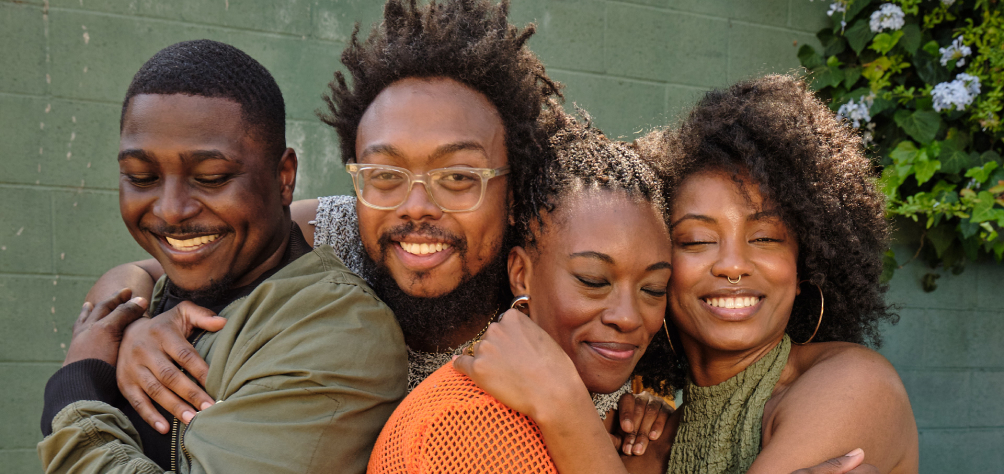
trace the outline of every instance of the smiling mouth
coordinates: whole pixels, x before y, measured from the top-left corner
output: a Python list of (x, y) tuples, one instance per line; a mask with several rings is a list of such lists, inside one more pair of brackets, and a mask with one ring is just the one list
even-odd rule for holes
[(705, 298), (702, 300), (712, 307), (731, 309), (736, 309), (754, 306), (759, 303), (761, 298), (756, 296), (745, 296), (743, 297), (719, 297)]
[(451, 248), (450, 244), (442, 242), (434, 243), (412, 243), (401, 241), (403, 242), (398, 242), (402, 250), (410, 254), (417, 255), (428, 255), (433, 254), (447, 250)]
[(165, 240), (172, 249), (185, 252), (197, 250), (219, 238), (223, 234), (213, 234), (195, 237), (188, 239), (175, 239), (170, 237), (164, 236)]

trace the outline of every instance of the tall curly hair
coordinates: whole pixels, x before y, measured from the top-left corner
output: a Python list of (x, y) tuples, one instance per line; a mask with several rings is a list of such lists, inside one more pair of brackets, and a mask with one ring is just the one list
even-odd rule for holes
[(388, 0), (384, 8), (384, 22), (374, 26), (365, 42), (358, 41), (359, 24), (341, 58), (352, 79), (351, 87), (341, 72), (336, 72), (324, 97), (328, 112), (319, 112), (320, 119), (334, 128), (340, 137), (342, 162), (346, 163), (355, 156), (356, 136), (360, 120), (371, 103), (387, 86), (406, 78), (447, 78), (455, 80), (482, 94), (494, 105), (503, 123), (508, 162), (511, 169), (509, 183), (515, 194), (514, 206), (520, 205), (519, 186), (526, 178), (525, 170), (542, 157), (547, 138), (537, 123), (542, 111), (555, 106), (561, 100), (560, 85), (548, 77), (543, 64), (525, 45), (536, 29), (532, 23), (521, 30), (508, 23), (509, 0), (504, 0), (496, 5), (484, 0), (448, 0), (442, 3), (434, 0), (421, 8), (416, 1)]
[[(788, 75), (775, 75), (740, 82), (727, 89), (708, 91), (677, 130), (657, 131), (639, 143), (645, 153), (661, 157), (668, 165), (665, 181), (667, 201), (672, 208), (676, 190), (691, 176), (705, 171), (725, 171), (737, 182), (755, 185), (766, 202), (776, 207), (785, 225), (796, 236), (798, 247), (797, 273), (801, 279), (819, 286), (825, 298), (825, 312), (813, 342), (842, 341), (880, 346), (879, 322), (897, 323), (898, 319), (882, 296), (888, 287), (880, 283), (884, 251), (888, 248), (890, 229), (885, 214), (885, 198), (877, 187), (877, 170), (863, 152), (860, 139), (809, 91), (804, 81)], [(665, 335), (659, 335), (638, 370), (654, 367), (642, 377), (647, 386), (683, 387), (687, 368), (678, 338), (673, 337), (679, 358), (669, 349)], [(794, 341), (806, 341), (811, 337), (819, 319), (819, 293), (807, 283), (796, 298), (786, 330)], [(658, 364), (664, 373), (652, 378)]]

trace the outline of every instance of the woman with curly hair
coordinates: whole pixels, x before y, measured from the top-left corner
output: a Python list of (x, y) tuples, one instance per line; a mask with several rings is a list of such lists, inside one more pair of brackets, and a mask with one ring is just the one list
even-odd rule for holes
[[(888, 225), (870, 161), (862, 153), (860, 142), (797, 78), (772, 75), (707, 93), (677, 131), (658, 131), (640, 142), (641, 151), (668, 166), (665, 181), (674, 270), (670, 283), (665, 332), (655, 338), (638, 367), (648, 385), (663, 389), (683, 387), (683, 403), (660, 438), (643, 457), (626, 460), (633, 472), (788, 473), (842, 454), (861, 459), (881, 472), (909, 473), (918, 471), (918, 434), (907, 395), (895, 370), (881, 355), (859, 344), (879, 344), (878, 323), (895, 318), (882, 298), (882, 254), (888, 243)], [(512, 390), (491, 381), (520, 371), (504, 357), (474, 361), (470, 376), (504, 403), (527, 410), (542, 427), (574, 436), (573, 428), (582, 418), (561, 390), (549, 397)], [(553, 355), (548, 347), (507, 344), (501, 352), (545, 360)], [(570, 377), (554, 364), (541, 368), (549, 381)], [(580, 443), (573, 448), (588, 454), (600, 446)]]

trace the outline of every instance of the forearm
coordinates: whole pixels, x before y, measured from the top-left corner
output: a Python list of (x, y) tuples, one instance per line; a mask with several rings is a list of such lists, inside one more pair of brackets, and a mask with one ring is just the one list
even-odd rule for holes
[(592, 472), (599, 473), (628, 473), (625, 468), (606, 431), (584, 386), (566, 396), (553, 399), (563, 401), (540, 411), (532, 416), (540, 429), (546, 445), (559, 472), (564, 473)]
[(156, 260), (151, 259), (142, 261), (128, 263), (117, 266), (109, 270), (98, 279), (87, 294), (85, 301), (96, 305), (125, 288), (132, 289), (132, 295), (150, 299), (156, 281), (163, 273), (162, 268)]

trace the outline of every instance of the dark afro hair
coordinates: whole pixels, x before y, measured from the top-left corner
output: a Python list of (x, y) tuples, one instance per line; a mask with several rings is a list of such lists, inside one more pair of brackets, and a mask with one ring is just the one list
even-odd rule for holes
[(348, 48), (342, 53), (342, 61), (352, 78), (351, 89), (342, 72), (336, 72), (334, 80), (329, 84), (330, 94), (323, 96), (329, 111), (319, 114), (324, 122), (334, 127), (340, 138), (342, 161), (347, 162), (355, 156), (357, 128), (365, 111), (381, 91), (395, 82), (407, 78), (450, 78), (468, 86), (486, 97), (495, 107), (503, 123), (508, 161), (511, 168), (510, 185), (523, 180), (524, 170), (533, 162), (540, 159), (545, 139), (536, 122), (543, 109), (560, 98), (559, 85), (547, 76), (543, 64), (524, 45), (536, 29), (532, 23), (521, 31), (507, 22), (509, 1), (494, 5), (484, 0), (449, 0), (443, 3), (434, 1), (420, 8), (415, 1), (388, 0), (384, 9), (384, 21), (373, 28), (365, 42), (359, 43), (357, 25)]
[(269, 157), (277, 162), (285, 150), (285, 108), (281, 90), (268, 70), (244, 52), (232, 46), (212, 40), (196, 40), (177, 43), (160, 50), (143, 65), (133, 78), (123, 102), (120, 126), (121, 131), (130, 99), (139, 94), (181, 94), (211, 98), (225, 98), (241, 105), (242, 119), (251, 133), (265, 146)]
[[(687, 117), (678, 131), (655, 132), (643, 145), (644, 151), (669, 158), (669, 172), (665, 179), (668, 206), (673, 206), (674, 193), (687, 178), (703, 171), (725, 171), (736, 181), (755, 185), (768, 204), (775, 206), (788, 229), (794, 233), (798, 244), (797, 275), (807, 281), (796, 298), (786, 330), (794, 342), (808, 341), (819, 321), (819, 293), (811, 284), (819, 285), (825, 297), (825, 313), (813, 342), (839, 341), (880, 346), (879, 323), (884, 320), (893, 323), (899, 320), (882, 298), (887, 286), (880, 284), (884, 251), (888, 248), (889, 226), (885, 216), (885, 198), (876, 187), (877, 173), (869, 159), (864, 156), (860, 139), (808, 90), (803, 80), (782, 74), (741, 82), (727, 89), (708, 92)], [(686, 361), (672, 355), (663, 335), (657, 338), (647, 355), (660, 360), (646, 361), (646, 365), (661, 363), (666, 373), (661, 377), (645, 380), (647, 386), (662, 382), (680, 389), (686, 373)], [(681, 351), (678, 339), (673, 346)]]

